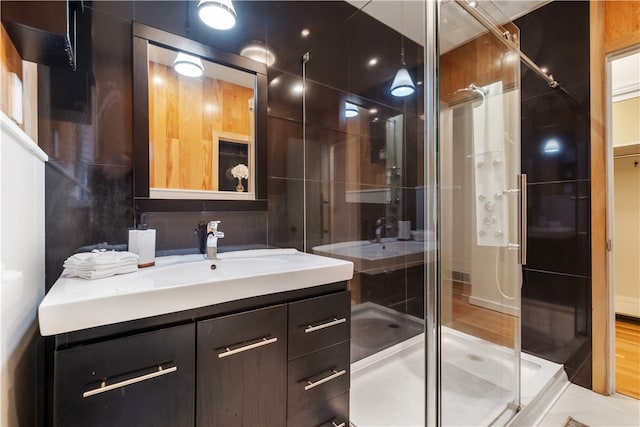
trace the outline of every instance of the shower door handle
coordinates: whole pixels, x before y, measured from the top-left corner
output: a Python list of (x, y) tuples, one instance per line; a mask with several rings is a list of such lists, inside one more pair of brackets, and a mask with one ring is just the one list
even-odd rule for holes
[(523, 266), (527, 263), (527, 174), (518, 174), (518, 181), (519, 198), (518, 203), (518, 219), (519, 223), (518, 226), (519, 264)]

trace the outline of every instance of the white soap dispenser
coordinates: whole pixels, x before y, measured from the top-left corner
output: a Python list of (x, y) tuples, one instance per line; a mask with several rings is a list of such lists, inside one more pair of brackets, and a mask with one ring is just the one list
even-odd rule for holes
[(145, 214), (141, 214), (137, 229), (133, 229), (129, 230), (128, 243), (128, 250), (138, 255), (138, 267), (140, 268), (149, 267), (155, 265), (155, 251), (156, 229), (149, 229), (145, 221)]

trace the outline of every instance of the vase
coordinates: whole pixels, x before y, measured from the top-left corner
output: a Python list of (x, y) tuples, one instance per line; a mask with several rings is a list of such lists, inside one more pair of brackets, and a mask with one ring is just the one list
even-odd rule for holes
[(238, 178), (238, 183), (236, 187), (236, 192), (243, 192), (244, 190), (244, 186), (242, 185), (241, 178)]

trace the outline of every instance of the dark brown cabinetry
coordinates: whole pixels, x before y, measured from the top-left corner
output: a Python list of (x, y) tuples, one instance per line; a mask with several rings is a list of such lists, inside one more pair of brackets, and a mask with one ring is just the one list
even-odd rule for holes
[(194, 358), (195, 328), (193, 324), (189, 324), (68, 349), (55, 353), (53, 420), (54, 426), (182, 426), (193, 425), (194, 387)]
[(287, 385), (288, 392), (287, 407), (287, 425), (292, 427), (330, 425), (339, 426), (348, 424), (349, 416), (350, 358), (350, 299), (348, 291), (330, 295), (307, 299), (289, 304), (289, 341)]
[(54, 426), (283, 426), (347, 426), (349, 417), (350, 358), (350, 299), (348, 291), (340, 291), (317, 297), (299, 299), (255, 309), (246, 308), (228, 315), (193, 316), (177, 326), (165, 326), (150, 332), (138, 333), (121, 332), (116, 338), (103, 338), (59, 346), (54, 355), (52, 418)]
[(276, 306), (199, 322), (197, 326), (197, 388), (196, 425), (209, 427), (220, 426), (284, 426), (286, 417), (285, 408), (286, 393), (287, 305)]
[(48, 66), (63, 66), (75, 69), (75, 41), (76, 15), (82, 8), (80, 1), (57, 0), (53, 1), (2, 1), (2, 21), (22, 59)]

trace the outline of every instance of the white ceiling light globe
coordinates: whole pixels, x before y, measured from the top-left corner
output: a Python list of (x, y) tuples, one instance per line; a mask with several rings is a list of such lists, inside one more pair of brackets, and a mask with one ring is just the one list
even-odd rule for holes
[(198, 77), (202, 75), (204, 71), (204, 68), (200, 58), (193, 56), (180, 52), (174, 61), (173, 66), (175, 71), (182, 75), (189, 77)]
[(215, 29), (222, 30), (227, 30), (235, 26), (237, 15), (231, 0), (201, 0), (198, 5), (198, 12), (201, 20), (207, 25)]
[(404, 67), (398, 70), (395, 76), (391, 86), (390, 91), (393, 96), (400, 97), (404, 97), (413, 94), (415, 90), (415, 86), (408, 71)]

